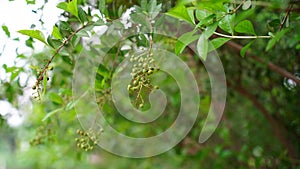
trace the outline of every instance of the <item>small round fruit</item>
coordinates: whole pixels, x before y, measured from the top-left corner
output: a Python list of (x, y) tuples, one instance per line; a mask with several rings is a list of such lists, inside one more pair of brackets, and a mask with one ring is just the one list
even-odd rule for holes
[(145, 107), (143, 106), (145, 105), (141, 103), (139, 106), (141, 108)]

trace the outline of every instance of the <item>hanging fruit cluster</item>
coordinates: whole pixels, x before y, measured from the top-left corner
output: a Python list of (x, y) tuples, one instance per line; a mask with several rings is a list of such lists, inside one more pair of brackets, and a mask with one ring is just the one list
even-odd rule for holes
[(77, 134), (80, 136), (75, 139), (78, 148), (82, 149), (86, 151), (88, 151), (93, 150), (96, 144), (98, 143), (100, 134), (103, 132), (103, 129), (101, 129), (97, 132), (95, 131), (91, 128), (90, 127), (87, 131), (83, 131), (80, 129), (77, 130)]
[(130, 84), (128, 86), (128, 91), (134, 93), (135, 91), (137, 96), (136, 103), (137, 107), (142, 108), (143, 108), (144, 104), (144, 100), (141, 95), (141, 92), (143, 88), (148, 88), (150, 91), (154, 89), (158, 89), (159, 87), (158, 86), (154, 86), (151, 84), (150, 77), (153, 73), (157, 72), (160, 70), (155, 64), (152, 53), (148, 53), (150, 54), (145, 54), (135, 55), (131, 56), (130, 61), (133, 65), (133, 67), (131, 73), (132, 80)]
[(30, 141), (30, 145), (34, 146), (44, 144), (51, 142), (54, 142), (54, 136), (52, 131), (51, 128), (46, 127), (42, 126), (41, 126), (36, 129), (36, 136)]

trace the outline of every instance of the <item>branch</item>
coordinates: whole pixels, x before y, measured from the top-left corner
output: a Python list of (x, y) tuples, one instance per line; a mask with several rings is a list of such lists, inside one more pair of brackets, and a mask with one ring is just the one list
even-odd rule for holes
[[(249, 53), (249, 52), (245, 53), (251, 58), (261, 63), (266, 64), (269, 69), (281, 75), (282, 76), (292, 80), (298, 85), (300, 86), (300, 80), (291, 73), (275, 64), (271, 62), (268, 62), (261, 57), (256, 56)], [(234, 49), (238, 52), (240, 52), (241, 51), (243, 47), (240, 45), (236, 43), (230, 41), (225, 44), (227, 45)]]
[(61, 50), (64, 46), (68, 44), (68, 43), (73, 37), (75, 35), (80, 31), (84, 29), (85, 28), (91, 24), (87, 24), (85, 25), (84, 25), (75, 31), (70, 35), (69, 35), (67, 39), (63, 41), (63, 42), (58, 48), (52, 56), (44, 66), (42, 70), (41, 70), (39, 74), (35, 85), (36, 87), (40, 84), (44, 77), (44, 75), (46, 72), (49, 66), (52, 62), (53, 60), (56, 56)]
[(257, 97), (248, 92), (250, 90), (247, 90), (241, 86), (234, 88), (228, 81), (228, 86), (229, 86), (233, 87), (236, 91), (250, 100), (253, 104), (265, 117), (270, 123), (273, 129), (275, 135), (285, 148), (287, 149), (289, 157), (292, 159), (297, 159), (298, 155), (294, 147), (289, 139), (285, 138), (288, 132), (284, 127), (280, 126), (276, 119), (272, 116), (270, 112), (266, 109), (262, 103), (258, 101)]
[(293, 7), (294, 3), (291, 3), (287, 10), (286, 14), (282, 22), (281, 23), (279, 30), (280, 31), (283, 29), (284, 25), (286, 22), (291, 11)]
[(260, 39), (264, 38), (266, 39), (273, 38), (270, 36), (236, 36), (228, 35), (216, 32), (214, 32), (214, 34), (222, 37), (233, 39), (257, 39), (261, 38)]

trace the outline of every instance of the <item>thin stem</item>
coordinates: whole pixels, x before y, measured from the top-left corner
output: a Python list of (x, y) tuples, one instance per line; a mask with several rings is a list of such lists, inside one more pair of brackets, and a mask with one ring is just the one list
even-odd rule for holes
[(116, 55), (116, 56), (113, 62), (111, 75), (109, 76), (112, 78), (114, 70), (116, 66), (116, 63), (119, 57), (119, 55), (121, 51), (121, 43), (119, 43), (118, 49)]
[(236, 13), (239, 8), (243, 6), (242, 5), (247, 1), (245, 0), (243, 0), (235, 9), (228, 13), (229, 14), (231, 14)]
[(289, 16), (294, 4), (295, 3), (291, 3), (287, 10), (286, 14), (282, 22), (281, 23), (279, 30), (280, 31), (283, 29), (284, 25), (286, 22), (288, 18), (288, 16)]
[(223, 33), (214, 32), (214, 34), (219, 36), (228, 38), (233, 39), (264, 39), (262, 38), (266, 39), (273, 38), (270, 36), (237, 36), (222, 34)]
[[(263, 64), (266, 64), (268, 68), (274, 72), (275, 72), (281, 75), (282, 76), (292, 80), (298, 85), (300, 85), (300, 80), (290, 72), (289, 72), (283, 68), (273, 63), (274, 62), (264, 60), (263, 57), (252, 55), (251, 53), (247, 52), (247, 53), (250, 58), (255, 60)], [(226, 44), (233, 49), (234, 49), (239, 53), (242, 49), (244, 47), (236, 43), (228, 41)]]
[(141, 85), (138, 92), (136, 99), (136, 102), (135, 100), (137, 108), (138, 107), (137, 103), (138, 105), (138, 100), (140, 97), (142, 105), (144, 102), (144, 101), (141, 95), (141, 92), (143, 85)]
[(69, 35), (67, 39), (63, 41), (63, 42), (58, 48), (52, 56), (45, 65), (41, 71), (38, 76), (37, 81), (35, 85), (38, 86), (40, 84), (44, 77), (44, 75), (46, 72), (49, 66), (52, 62), (54, 58), (55, 58), (65, 45), (67, 45), (67, 44), (73, 37), (75, 35), (80, 31), (86, 27), (90, 25), (91, 24), (87, 24), (85, 25), (84, 25), (75, 31), (70, 35)]

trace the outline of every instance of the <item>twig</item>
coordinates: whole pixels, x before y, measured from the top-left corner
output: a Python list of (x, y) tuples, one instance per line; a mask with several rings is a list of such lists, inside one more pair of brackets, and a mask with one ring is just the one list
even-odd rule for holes
[[(298, 156), (297, 152), (296, 152), (294, 147), (289, 139), (285, 138), (285, 136), (288, 132), (284, 127), (280, 126), (280, 125), (277, 121), (265, 107), (259, 100), (246, 89), (241, 86), (238, 87), (233, 89), (236, 89), (236, 91), (250, 100), (257, 109), (262, 112), (262, 113), (265, 117), (270, 123), (272, 127), (275, 134), (275, 135), (282, 144), (287, 150), (290, 158), (297, 158)], [(229, 84), (228, 84), (229, 86), (231, 85)]]
[(286, 14), (282, 22), (281, 23), (279, 30), (280, 31), (283, 29), (284, 25), (286, 22), (291, 11), (293, 7), (294, 3), (291, 3), (287, 10)]
[(236, 12), (237, 12), (238, 9), (242, 7), (242, 6), (246, 1), (247, 0), (243, 0), (237, 7), (227, 14), (232, 14)]
[(216, 32), (214, 32), (214, 34), (219, 36), (228, 38), (233, 39), (264, 39), (262, 38), (266, 39), (273, 38), (270, 36), (233, 36), (220, 33)]
[(85, 28), (91, 24), (87, 24), (85, 25), (84, 25), (75, 31), (70, 35), (69, 35), (67, 39), (63, 41), (63, 42), (58, 48), (52, 56), (44, 66), (42, 70), (41, 70), (39, 74), (35, 85), (36, 87), (40, 84), (44, 77), (44, 75), (49, 66), (52, 62), (55, 57), (61, 50), (73, 37), (75, 35), (80, 31), (84, 29)]
[[(269, 69), (281, 75), (282, 76), (292, 80), (298, 85), (300, 86), (300, 80), (291, 73), (277, 65), (272, 62), (268, 62), (261, 57), (256, 56), (252, 55), (248, 52), (246, 53), (250, 56), (249, 57), (261, 63), (266, 64)], [(232, 42), (228, 41), (230, 42), (225, 43), (229, 46), (234, 49), (238, 52), (240, 52), (241, 51), (243, 47), (240, 45), (236, 43)]]

